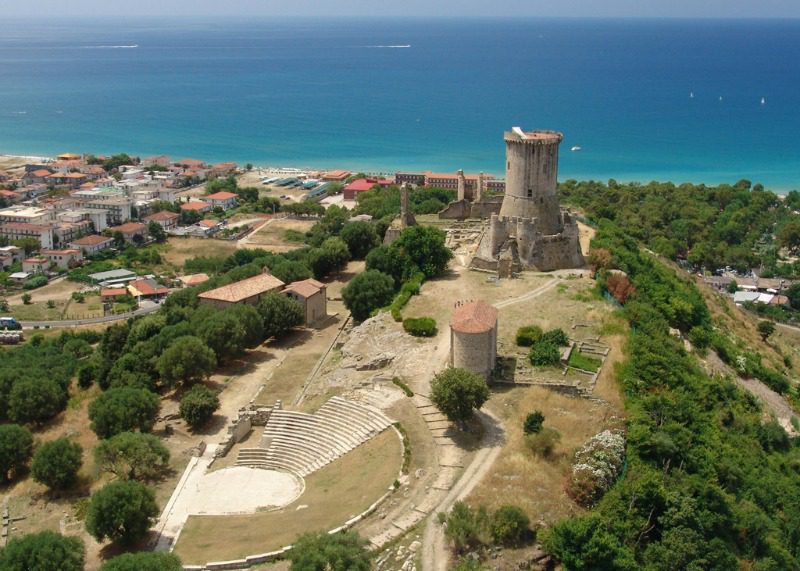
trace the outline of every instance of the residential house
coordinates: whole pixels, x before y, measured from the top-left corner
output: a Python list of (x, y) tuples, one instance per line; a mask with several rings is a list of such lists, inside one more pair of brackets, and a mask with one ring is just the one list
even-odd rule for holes
[(131, 222), (117, 226), (113, 226), (107, 229), (112, 235), (119, 231), (127, 243), (140, 243), (147, 238), (147, 232), (145, 224), (136, 222)]
[(0, 266), (4, 269), (17, 262), (22, 260), (24, 253), (22, 249), (16, 246), (10, 245), (8, 246), (0, 247)]
[(130, 294), (138, 300), (145, 299), (162, 299), (167, 296), (170, 289), (157, 283), (154, 279), (145, 277), (130, 281), (127, 285), (127, 289)]
[(100, 235), (89, 235), (69, 242), (68, 247), (82, 251), (86, 255), (91, 255), (103, 250), (112, 246), (113, 242), (113, 238)]
[(28, 272), (14, 272), (9, 275), (9, 279), (14, 282), (18, 284), (22, 284), (30, 278), (32, 274)]
[(107, 288), (101, 288), (100, 292), (101, 300), (107, 303), (115, 301), (129, 294), (127, 287), (109, 287)]
[(209, 219), (203, 219), (198, 222), (197, 225), (206, 236), (213, 234), (219, 230), (221, 226), (221, 222), (217, 220)]
[(23, 183), (27, 185), (34, 184), (47, 184), (48, 180), (46, 178), (50, 176), (51, 172), (50, 170), (42, 168), (43, 169), (39, 169), (27, 172), (22, 178)]
[(227, 176), (235, 173), (238, 165), (234, 162), (223, 162), (211, 166), (210, 171), (212, 175), (219, 176)]
[(134, 280), (137, 278), (135, 272), (123, 268), (95, 273), (88, 276), (93, 284), (99, 284), (105, 287), (110, 287), (122, 285)]
[(22, 262), (22, 267), (23, 271), (31, 274), (44, 273), (49, 268), (50, 264), (46, 258), (38, 256), (24, 259)]
[(337, 182), (343, 182), (352, 174), (348, 171), (344, 170), (334, 170), (332, 171), (324, 172), (321, 177), (322, 181)]
[(40, 252), (40, 256), (46, 259), (50, 263), (47, 265), (55, 265), (61, 269), (70, 269), (80, 265), (83, 260), (83, 256), (81, 250), (76, 248), (72, 248), (68, 249), (55, 250), (43, 249)]
[(220, 206), (223, 210), (227, 210), (236, 206), (237, 204), (237, 194), (225, 191), (221, 191), (216, 193), (205, 196), (204, 201), (209, 203), (214, 208)]
[(144, 220), (147, 222), (156, 222), (166, 231), (170, 230), (178, 226), (179, 214), (164, 210), (166, 211), (160, 211), (145, 217)]
[(160, 155), (158, 156), (153, 156), (144, 158), (141, 162), (142, 165), (146, 167), (149, 166), (169, 167), (170, 163), (169, 157), (165, 155)]
[(304, 311), (305, 325), (309, 326), (326, 317), (327, 311), (326, 285), (313, 279), (304, 280), (293, 282), (284, 288), (281, 293), (291, 298), (300, 303)]
[(194, 201), (187, 202), (180, 205), (181, 210), (185, 212), (192, 212), (205, 213), (210, 212), (212, 208), (211, 204), (203, 201), (196, 200)]
[(268, 293), (281, 291), (285, 285), (282, 281), (268, 273), (262, 273), (255, 276), (199, 294), (198, 298), (201, 304), (206, 304), (221, 308), (229, 307), (230, 305), (246, 303), (254, 306)]
[(187, 287), (195, 286), (204, 283), (210, 279), (208, 275), (204, 273), (197, 273), (199, 274), (194, 274), (180, 277), (179, 279), (184, 286)]
[(56, 172), (47, 176), (46, 179), (47, 184), (55, 187), (77, 189), (83, 184), (88, 181), (87, 175), (77, 172)]

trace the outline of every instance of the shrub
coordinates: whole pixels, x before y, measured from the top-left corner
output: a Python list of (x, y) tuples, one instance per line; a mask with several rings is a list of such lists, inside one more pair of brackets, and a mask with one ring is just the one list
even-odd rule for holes
[(529, 347), (533, 345), (541, 339), (543, 332), (539, 326), (529, 325), (530, 326), (525, 326), (518, 329), (516, 335), (516, 343), (518, 346)]
[(48, 281), (47, 277), (42, 275), (38, 275), (31, 278), (24, 282), (23, 289), (28, 290), (35, 289), (47, 285)]
[(424, 337), (432, 337), (436, 335), (437, 331), (436, 321), (432, 318), (428, 317), (421, 317), (419, 318), (408, 318), (403, 321), (403, 328), (405, 331), (413, 336)]
[(370, 554), (366, 547), (366, 543), (354, 530), (341, 533), (331, 534), (323, 532), (303, 534), (295, 542), (293, 548), (289, 553), (288, 557), (291, 562), (291, 571), (316, 571), (320, 570), (339, 571), (368, 571), (372, 568)]
[(577, 504), (586, 507), (594, 506), (616, 481), (623, 465), (625, 454), (625, 438), (621, 432), (606, 430), (591, 438), (576, 454), (573, 464), (571, 476), (567, 486), (567, 492)]
[(543, 412), (537, 410), (528, 414), (524, 422), (523, 429), (525, 434), (535, 434), (540, 432), (545, 418)]
[(537, 366), (553, 366), (558, 364), (561, 357), (561, 353), (559, 347), (555, 344), (542, 339), (531, 347), (529, 354), (529, 359), (532, 365)]
[(474, 508), (462, 501), (457, 501), (446, 518), (446, 525), (445, 534), (452, 543), (457, 554), (476, 548), (486, 542), (490, 518), (484, 506)]
[(392, 383), (400, 388), (404, 392), (407, 397), (413, 397), (414, 393), (404, 382), (397, 377), (393, 377)]
[(491, 535), (494, 542), (507, 546), (519, 545), (525, 538), (529, 531), (530, 521), (528, 517), (522, 509), (516, 506), (504, 505), (499, 508), (492, 516), (490, 526)]
[(20, 538), (15, 538), (10, 541), (6, 548), (0, 550), (0, 571), (80, 571), (84, 570), (85, 548), (83, 543), (78, 537), (67, 537), (51, 531), (43, 531), (38, 533), (28, 534)]
[(180, 404), (180, 415), (192, 429), (197, 429), (209, 421), (220, 405), (218, 397), (215, 393), (203, 385), (196, 385), (182, 397)]
[(67, 392), (57, 381), (50, 379), (24, 378), (13, 384), (8, 401), (8, 414), (11, 420), (21, 423), (40, 423), (53, 417), (65, 408), (67, 401)]
[(561, 433), (552, 427), (544, 427), (537, 433), (525, 435), (525, 441), (527, 446), (534, 454), (548, 459), (552, 454), (556, 446), (561, 439)]
[(182, 571), (182, 567), (180, 559), (174, 553), (154, 552), (139, 552), (137, 553), (128, 553), (120, 555), (109, 560), (101, 566), (100, 571)]
[(31, 299), (32, 299), (31, 295), (28, 293), (23, 293), (21, 297), (22, 300), (24, 305), (27, 305), (31, 303)]
[(36, 451), (33, 457), (32, 468), (33, 479), (51, 489), (65, 489), (71, 487), (75, 482), (82, 463), (82, 447), (77, 443), (67, 438), (61, 438), (42, 444)]
[(557, 346), (567, 346), (570, 342), (569, 338), (565, 332), (562, 329), (558, 328), (557, 329), (553, 329), (546, 332), (542, 335), (540, 340), (543, 342), (551, 342)]

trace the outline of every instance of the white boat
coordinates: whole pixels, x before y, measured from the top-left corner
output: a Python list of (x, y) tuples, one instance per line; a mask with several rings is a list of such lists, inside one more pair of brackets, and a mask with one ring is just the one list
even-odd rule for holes
[(577, 152), (582, 150), (583, 149), (579, 146), (574, 146), (569, 149), (573, 152)]
[(766, 104), (766, 100), (765, 97), (762, 97), (761, 100), (761, 105), (765, 105)]
[(690, 92), (690, 93), (689, 97), (692, 98), (694, 98), (695, 97), (693, 92)]

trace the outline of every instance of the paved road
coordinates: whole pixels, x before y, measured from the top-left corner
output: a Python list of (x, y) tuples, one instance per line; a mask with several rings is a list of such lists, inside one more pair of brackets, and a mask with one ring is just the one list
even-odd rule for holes
[(132, 317), (153, 313), (159, 309), (161, 305), (151, 302), (142, 302), (143, 307), (141, 307), (135, 311), (114, 315), (76, 320), (33, 321), (19, 321), (24, 329), (45, 328), (64, 328), (90, 324), (108, 323), (118, 321), (122, 321)]

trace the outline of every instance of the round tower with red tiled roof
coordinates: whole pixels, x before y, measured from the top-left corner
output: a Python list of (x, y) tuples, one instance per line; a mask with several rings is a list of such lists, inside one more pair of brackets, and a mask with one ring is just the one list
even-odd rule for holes
[(451, 337), (450, 366), (458, 368), (464, 368), (482, 376), (487, 379), (495, 367), (496, 358), (498, 310), (482, 301), (462, 301), (457, 302), (450, 321)]

